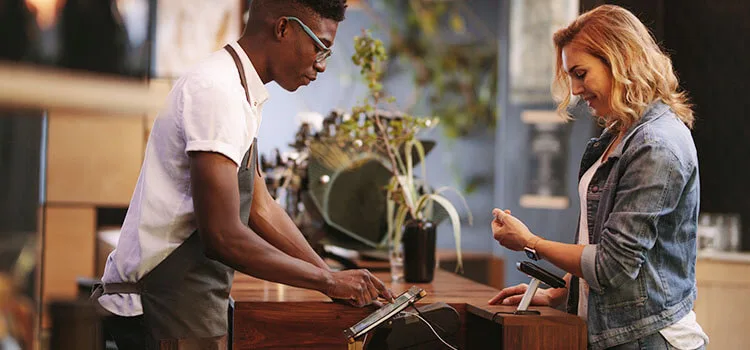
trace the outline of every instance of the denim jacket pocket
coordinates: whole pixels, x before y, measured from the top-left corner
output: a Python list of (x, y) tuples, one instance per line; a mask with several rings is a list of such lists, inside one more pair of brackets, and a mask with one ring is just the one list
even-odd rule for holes
[(601, 299), (600, 309), (605, 310), (612, 310), (616, 309), (636, 307), (645, 305), (648, 297), (644, 280), (639, 275), (639, 277), (618, 287), (617, 290), (608, 290), (606, 297)]
[(624, 284), (616, 290), (608, 290), (605, 295), (598, 299), (598, 312), (603, 316), (602, 321), (606, 329), (615, 329), (631, 325), (646, 317), (646, 304), (648, 300), (645, 283), (641, 277)]

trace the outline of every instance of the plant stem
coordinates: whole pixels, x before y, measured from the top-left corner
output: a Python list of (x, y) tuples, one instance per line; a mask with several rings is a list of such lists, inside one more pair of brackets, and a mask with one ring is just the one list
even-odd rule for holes
[[(385, 144), (385, 149), (391, 163), (394, 175), (398, 178), (401, 175), (392, 148), (390, 137), (388, 135), (387, 130), (383, 124), (377, 109), (376, 107), (374, 111), (374, 115), (375, 123), (379, 130)], [(405, 202), (413, 218), (417, 218), (415, 208), (406, 201)], [(376, 106), (378, 105), (378, 100), (377, 96), (373, 96), (374, 101)], [(400, 187), (400, 181), (399, 184)]]

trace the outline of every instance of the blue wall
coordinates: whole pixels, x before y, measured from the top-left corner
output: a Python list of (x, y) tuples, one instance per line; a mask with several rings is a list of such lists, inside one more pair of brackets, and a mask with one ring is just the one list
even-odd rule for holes
[[(583, 118), (572, 121), (571, 130), (569, 134), (566, 173), (566, 186), (570, 205), (567, 209), (561, 210), (521, 208), (519, 200), (524, 191), (529, 172), (530, 157), (529, 140), (529, 126), (521, 121), (520, 115), (524, 109), (538, 109), (555, 110), (555, 104), (541, 104), (527, 105), (515, 104), (509, 101), (509, 92), (508, 55), (499, 55), (500, 64), (498, 105), (501, 112), (496, 131), (495, 168), (495, 184), (494, 205), (499, 208), (510, 209), (514, 215), (525, 223), (532, 232), (547, 239), (573, 244), (578, 219), (579, 205), (577, 190), (577, 179), (579, 163), (586, 143), (594, 131), (592, 120)], [(493, 241), (493, 254), (505, 258), (505, 285), (512, 285), (529, 282), (529, 278), (515, 269), (515, 262), (527, 259), (523, 253), (510, 251)], [(498, 23), (500, 27), (499, 47), (500, 53), (509, 52), (509, 26), (510, 0), (502, 0)], [(538, 264), (562, 275), (562, 271), (543, 261)], [(527, 59), (540, 59), (538, 56)]]
[[(564, 210), (533, 209), (521, 208), (519, 204), (529, 173), (529, 127), (519, 119), (523, 109), (555, 109), (553, 104), (521, 105), (508, 103), (508, 79), (509, 24), (509, 0), (485, 0), (470, 3), (474, 12), (490, 26), (499, 43), (499, 67), (498, 122), (495, 131), (478, 132), (465, 139), (446, 140), (439, 129), (433, 130), (426, 137), (437, 140), (437, 146), (429, 155), (427, 161), (429, 182), (434, 186), (450, 186), (460, 190), (466, 180), (478, 174), (490, 177), (491, 181), (466, 197), (475, 219), (474, 226), (470, 227), (464, 221), (462, 244), (464, 251), (489, 252), (506, 259), (506, 286), (528, 281), (528, 277), (515, 269), (515, 262), (525, 259), (522, 253), (512, 252), (500, 246), (492, 239), (489, 225), (492, 207), (511, 209), (514, 215), (524, 221), (533, 232), (551, 240), (573, 243), (578, 214), (578, 197), (576, 191), (578, 164), (586, 142), (594, 130), (590, 119), (573, 120), (569, 136), (566, 182), (570, 206)], [(363, 28), (374, 28), (372, 18), (362, 10), (349, 10), (345, 21), (340, 24), (335, 42), (333, 55), (324, 74), (310, 86), (301, 88), (295, 93), (286, 92), (273, 83), (269, 85), (271, 98), (264, 107), (263, 122), (260, 132), (260, 152), (269, 155), (275, 147), (286, 151), (297, 128), (295, 117), (299, 112), (314, 111), (325, 115), (333, 108), (349, 109), (366, 94), (366, 89), (359, 79), (358, 71), (349, 58), (353, 53), (353, 37), (360, 34)], [(403, 104), (414, 88), (410, 75), (390, 78), (385, 88)], [(445, 222), (438, 230), (438, 248), (453, 249), (454, 242), (449, 224)], [(374, 35), (387, 43), (387, 35), (374, 29)], [(543, 265), (561, 274), (563, 273), (542, 261)]]
[(291, 149), (286, 145), (293, 140), (298, 127), (295, 118), (299, 112), (316, 112), (326, 115), (334, 108), (351, 109), (366, 93), (366, 86), (360, 82), (358, 70), (351, 61), (351, 57), (354, 52), (353, 45), (353, 37), (361, 33), (362, 28), (368, 28), (372, 25), (370, 18), (362, 11), (348, 11), (346, 20), (341, 23), (332, 49), (333, 53), (327, 64), (326, 71), (318, 76), (317, 80), (310, 85), (301, 87), (295, 92), (291, 93), (283, 89), (274, 82), (267, 85), (271, 97), (264, 106), (262, 124), (259, 135), (259, 151), (263, 154), (270, 154), (276, 147), (282, 151)]
[[(373, 30), (373, 35), (387, 43), (389, 37), (373, 27), (373, 19), (363, 10), (349, 10), (345, 21), (340, 24), (326, 71), (311, 85), (290, 93), (284, 90), (274, 83), (267, 85), (271, 96), (263, 111), (263, 120), (259, 135), (259, 152), (269, 155), (276, 147), (282, 151), (291, 149), (288, 145), (292, 140), (297, 129), (296, 114), (311, 111), (326, 115), (334, 108), (350, 109), (366, 95), (366, 87), (360, 81), (359, 71), (350, 60), (353, 53), (353, 38), (366, 28)], [(438, 128), (430, 131), (422, 137), (437, 140), (437, 145), (427, 158), (428, 180), (433, 187), (449, 186), (460, 190), (467, 178), (482, 173), (490, 179), (489, 183), (465, 197), (475, 217), (474, 227), (467, 226), (465, 211), (457, 199), (449, 194), (463, 218), (462, 247), (464, 251), (491, 252), (491, 233), (488, 226), (494, 191), (492, 180), (494, 172), (493, 156), (495, 134), (490, 131), (477, 134), (471, 138), (460, 140), (447, 140), (442, 137), (442, 131)], [(397, 98), (397, 105), (406, 101), (414, 89), (411, 74), (389, 78), (386, 84), (386, 91)], [(446, 222), (438, 228), (438, 248), (455, 249), (451, 226)], [(494, 23), (493, 11), (477, 11), (486, 18), (485, 23)], [(493, 1), (484, 1), (485, 6), (492, 6)]]

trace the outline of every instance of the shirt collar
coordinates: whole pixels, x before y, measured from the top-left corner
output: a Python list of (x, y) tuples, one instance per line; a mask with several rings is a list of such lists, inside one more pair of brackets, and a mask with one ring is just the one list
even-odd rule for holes
[(249, 58), (238, 42), (231, 42), (230, 45), (234, 48), (238, 55), (243, 66), (250, 97), (252, 107), (261, 107), (269, 98), (269, 92), (263, 83)]

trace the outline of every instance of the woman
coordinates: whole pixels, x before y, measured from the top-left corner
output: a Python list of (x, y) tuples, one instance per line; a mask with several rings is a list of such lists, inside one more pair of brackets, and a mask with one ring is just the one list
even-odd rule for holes
[[(549, 241), (533, 233), (507, 210), (493, 209), (492, 235), (503, 246), (516, 251), (525, 250), (532, 258), (540, 257), (567, 271), (567, 288), (539, 290), (531, 303), (558, 307), (567, 298), (567, 309), (587, 320), (590, 348), (702, 349), (709, 340), (696, 321), (692, 310), (695, 297), (696, 230), (699, 200), (699, 186), (697, 156), (690, 132), (694, 118), (685, 94), (681, 92), (669, 58), (660, 49), (644, 25), (631, 12), (616, 6), (604, 5), (580, 16), (567, 27), (556, 32), (553, 39), (557, 54), (553, 93), (560, 102), (558, 112), (564, 114), (571, 102), (571, 94), (582, 100), (606, 128), (601, 136), (588, 143), (581, 162), (579, 192), (581, 199), (581, 212), (575, 245)], [(489, 304), (517, 304), (526, 288), (525, 284), (503, 289)]]

